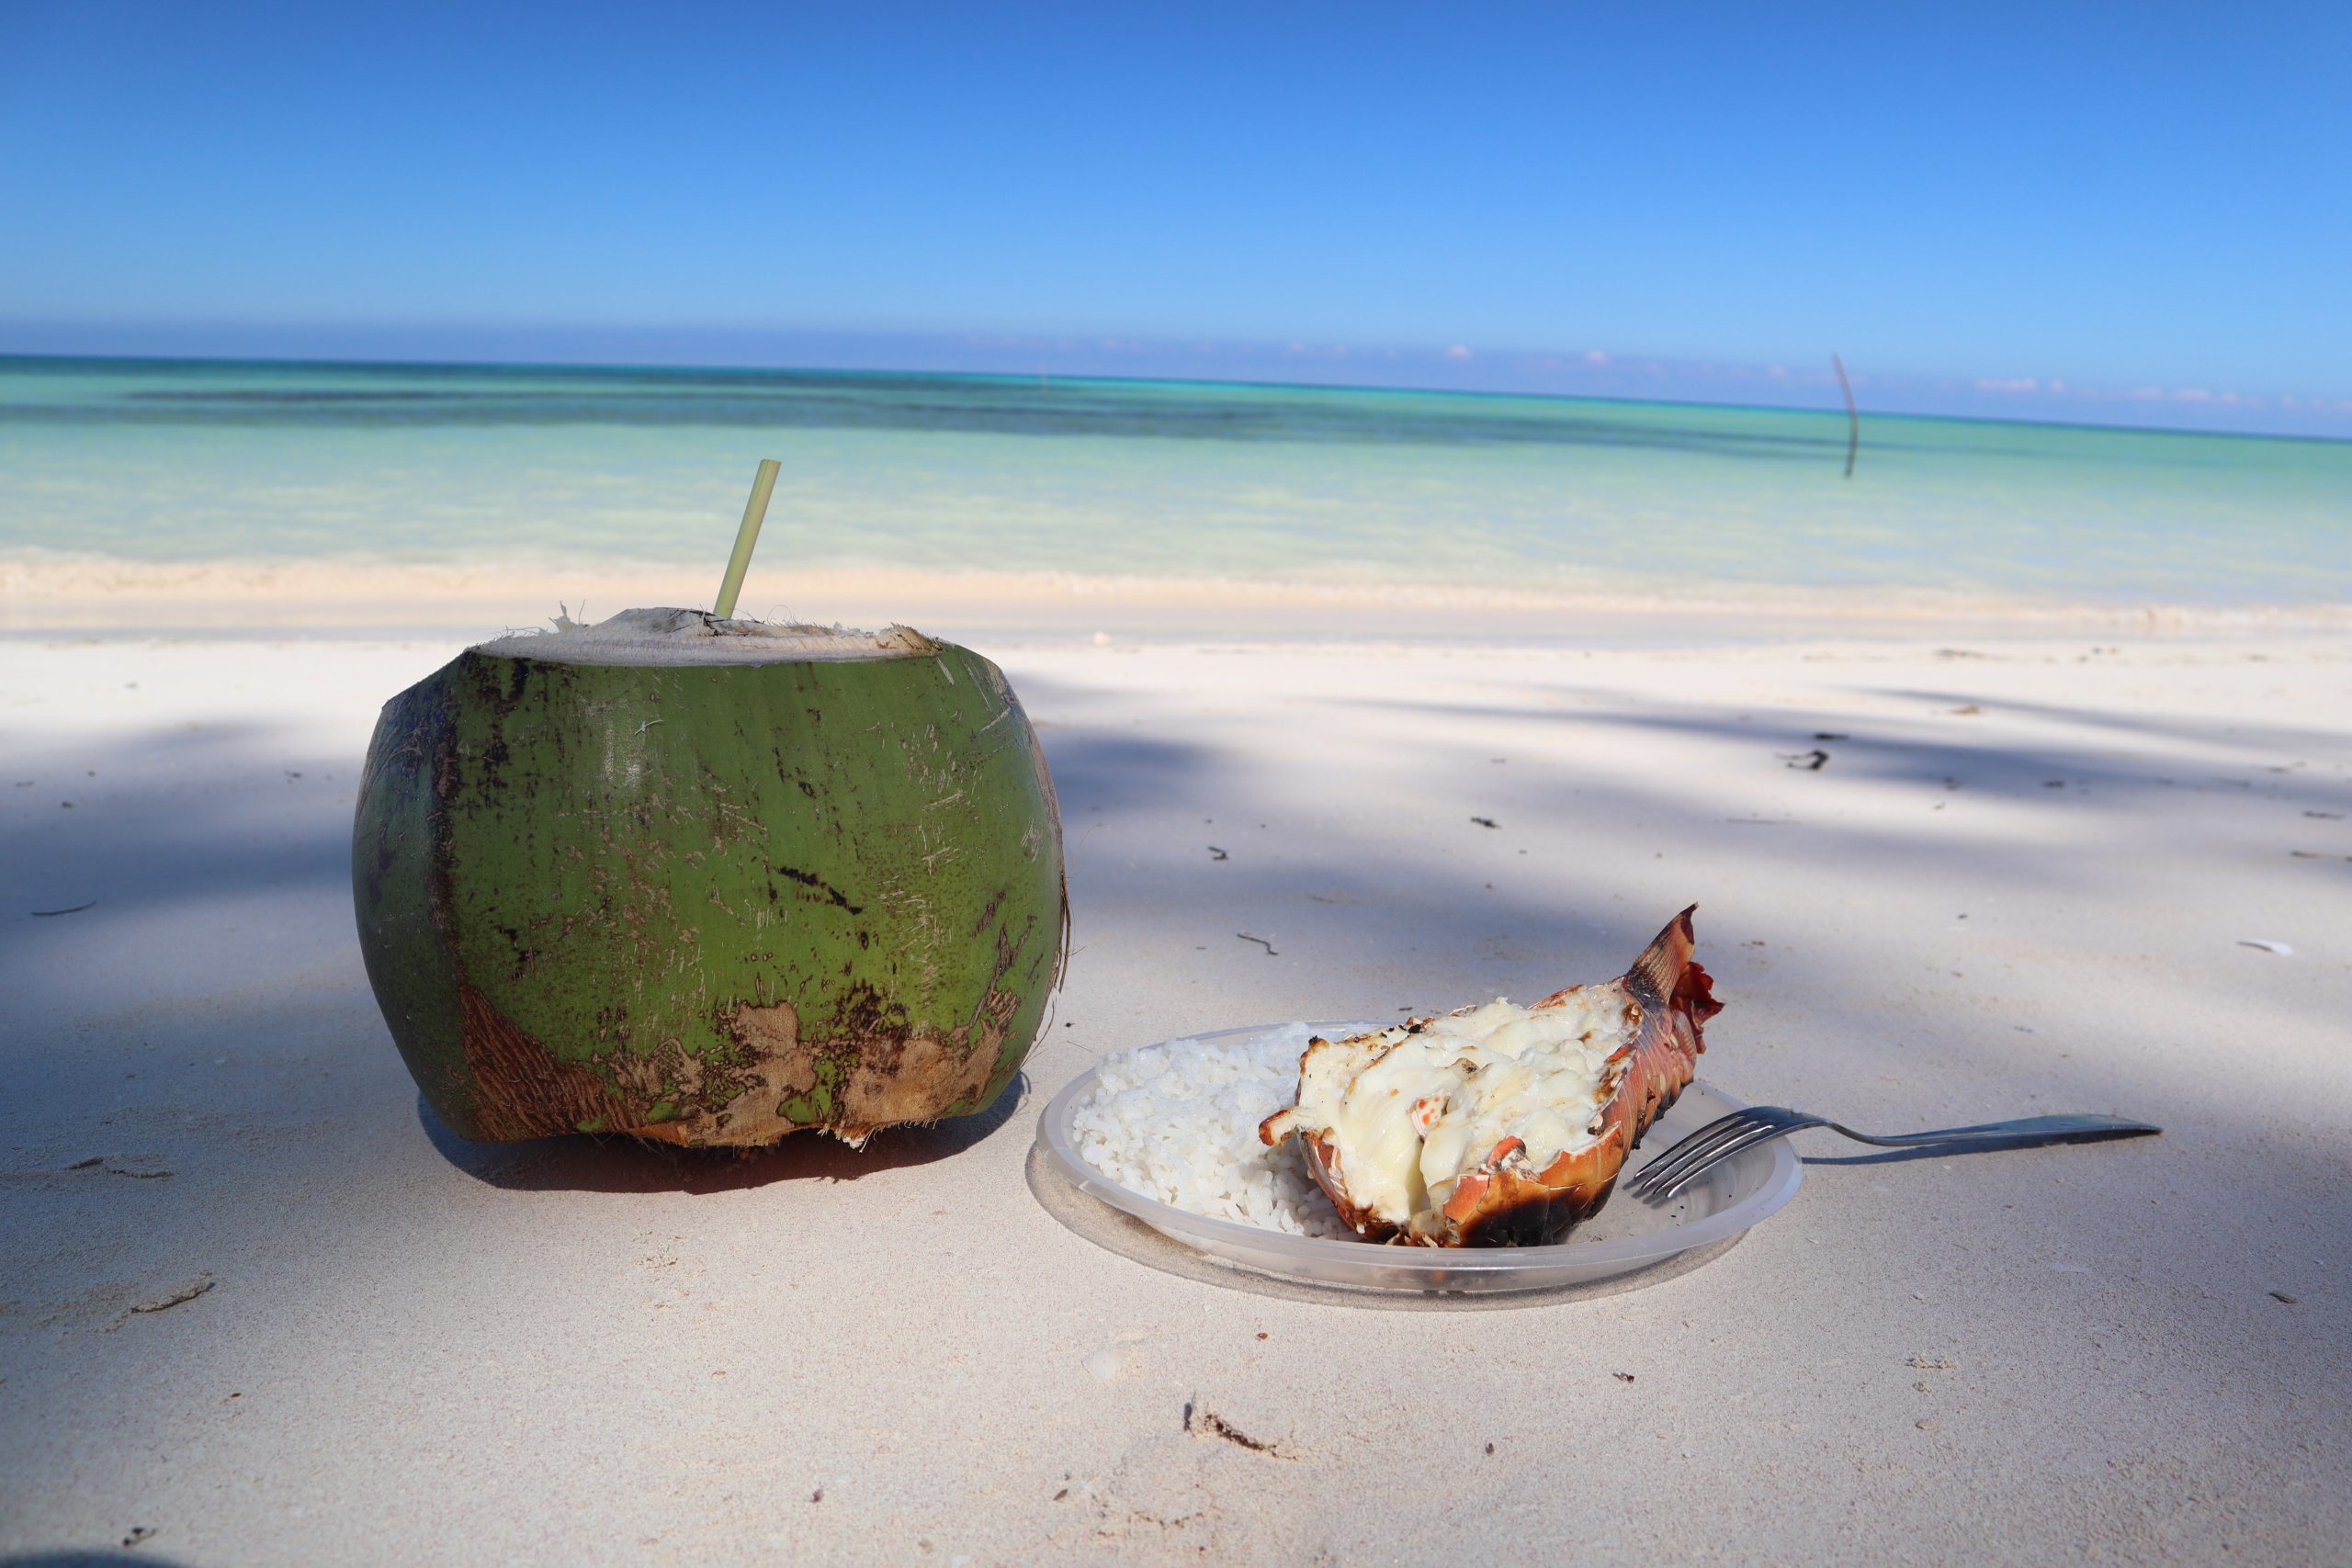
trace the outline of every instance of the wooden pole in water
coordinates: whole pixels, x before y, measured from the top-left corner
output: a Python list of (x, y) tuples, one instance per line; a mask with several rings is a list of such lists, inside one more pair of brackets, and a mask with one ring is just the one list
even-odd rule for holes
[(762, 458), (714, 607), (714, 614), (722, 619), (732, 616), (780, 468), (778, 460)]
[(1858, 412), (1847, 374), (1839, 355), (1833, 351), (1833, 366), (1838, 376), (1849, 420), (1849, 440), (1843, 478), (1850, 479), (1854, 470), (1859, 446), (1860, 431)]

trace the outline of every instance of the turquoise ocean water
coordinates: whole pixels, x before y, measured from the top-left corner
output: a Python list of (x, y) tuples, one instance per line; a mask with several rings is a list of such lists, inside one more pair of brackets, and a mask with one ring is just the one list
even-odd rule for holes
[(600, 561), (721, 562), (756, 458), (775, 455), (785, 468), (762, 550), (819, 564), (1566, 588), (1709, 583), (1945, 591), (2034, 598), (2204, 605), (2352, 604), (2352, 444), (1870, 415), (1850, 480), (1844, 413), (1404, 391), (896, 374), (0, 359), (0, 558), (64, 551), (138, 559), (573, 565)]

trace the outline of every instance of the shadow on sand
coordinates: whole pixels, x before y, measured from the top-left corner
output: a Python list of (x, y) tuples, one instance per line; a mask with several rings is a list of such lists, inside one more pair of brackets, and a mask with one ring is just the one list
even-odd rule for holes
[(451, 1166), (486, 1184), (507, 1190), (705, 1194), (740, 1190), (796, 1179), (848, 1182), (883, 1171), (923, 1165), (963, 1152), (1002, 1128), (1030, 1099), (1030, 1083), (1024, 1072), (986, 1111), (926, 1125), (894, 1126), (876, 1133), (861, 1150), (820, 1134), (792, 1136), (764, 1149), (690, 1148), (629, 1138), (582, 1134), (502, 1144), (472, 1143), (447, 1128), (420, 1094), (416, 1102), (418, 1121), (434, 1147)]
[[(1471, 983), (1517, 994), (1614, 972), (1678, 904), (1722, 881), (1702, 867), (1566, 862), (1511, 881), (1476, 858), (1534, 826), (1609, 823), (1641, 850), (1724, 833), (1725, 792), (1686, 792), (1566, 762), (1484, 773), (1475, 799), (1454, 793), (1382, 818), (1393, 843), (1324, 827), (1317, 814), (1347, 807), (1345, 771), (1296, 767), (1284, 784), (1216, 745), (1171, 742), (1145, 703), (1122, 695), (1119, 728), (1050, 724), (1043, 733), (1066, 815), (1081, 953), (1092, 942), (1110, 974), (1179, 973), (1204, 1025), (1270, 1000), (1311, 1018), (1371, 1004), (1441, 1002)], [(197, 740), (65, 749), (40, 774), (42, 808), (0, 819), (0, 852), (24, 911), (99, 897), (86, 914), (5, 921), (0, 992), (73, 1026), (18, 1030), (0, 1048), (0, 1129), (28, 1145), (69, 1133), (102, 1152), (130, 1134), (99, 1131), (122, 1096), (155, 1110), (142, 1149), (210, 1162), (207, 1182), (119, 1186), (177, 1201), (113, 1224), (109, 1244), (141, 1252), (194, 1210), (260, 1212), (264, 1195), (345, 1173), (197, 1125), (197, 1112), (266, 1123), (283, 1113), (256, 1088), (248, 1105), (209, 1064), (220, 1032), (249, 1031), (242, 1051), (274, 1073), (310, 1072), (311, 993), (246, 990), (254, 938), (222, 939), (218, 973), (164, 953), (107, 1014), (89, 1005), (84, 976), (119, 953), (135, 915), (219, 921), (229, 904), (311, 899), (322, 945), (347, 955), (349, 933), (327, 923), (347, 872), (349, 758), (304, 757), (265, 732), (224, 732)], [(1768, 1096), (1850, 1083), (1856, 1119), (1934, 1093), (1951, 1116), (2112, 1109), (2167, 1124), (2175, 1135), (2103, 1149), (2013, 1153), (2019, 1172), (2064, 1186), (2096, 1165), (2167, 1203), (2162, 1224), (2108, 1237), (2092, 1208), (2053, 1210), (2040, 1246), (2094, 1249), (2222, 1300), (2237, 1280), (2286, 1273), (2246, 1213), (2289, 1215), (2300, 1255), (2335, 1257), (2351, 1238), (2339, 1138), (2298, 1126), (2280, 1135), (2173, 1056), (2060, 1051), (2058, 1034), (1991, 1028), (1969, 1008), (1979, 980), (1862, 969), (1827, 942), (1784, 950), (1774, 930), (1769, 971), (1726, 944), (1722, 976), (1740, 1009), (1725, 1068)], [(2279, 861), (2316, 815), (2350, 810), (2341, 775), (2264, 771), (2344, 752), (2338, 733), (2273, 727), (2237, 735), (2188, 726), (2120, 756), (2055, 735), (1996, 738), (1784, 711), (1753, 726), (1621, 702), (1618, 713), (1481, 709), (1479, 722), (1661, 729), (1734, 744), (1719, 761), (1764, 784), (1856, 777), (1912, 798), (1919, 824), (1821, 810), (1782, 826), (1735, 829), (1751, 885), (1869, 909), (1898, 890), (2114, 897), (2109, 867), (2167, 855), (2168, 819), (2137, 809), (2185, 788), (2257, 802)], [(584, 1137), (481, 1145), (458, 1138), (419, 1105), (420, 1128), (449, 1167), (501, 1191), (707, 1194), (806, 1179), (840, 1182), (944, 1159), (1020, 1125), (1026, 1080), (980, 1115), (879, 1134), (863, 1153), (817, 1136), (743, 1156)], [(2131, 1297), (2133, 1332), (2209, 1348), (2250, 1389), (2285, 1401), (2307, 1386), (2317, 1352), (2285, 1319), (2239, 1324), (2187, 1290)], [(2072, 813), (2066, 846), (1928, 830), (1952, 784), (2034, 813)], [(88, 1215), (31, 1183), (5, 1194), (9, 1229), (41, 1257), (82, 1245)], [(2335, 999), (2311, 988), (2247, 998), (2253, 1023), (2332, 1027)], [(68, 764), (112, 787), (68, 811), (48, 797)], [(1826, 773), (1791, 773), (1776, 757), (1835, 729)], [(1815, 1167), (1908, 1163), (1948, 1154), (1896, 1151), (1815, 1156)], [(1775, 1029), (1801, 1046), (1804, 1080), (1773, 1087)], [(1432, 715), (1407, 702), (1350, 704), (1385, 712), (1392, 734), (1417, 734)], [(2145, 973), (2134, 984), (2191, 1002), (2205, 976)], [(354, 1011), (349, 1050), (390, 1053), (379, 1024)], [(2216, 1151), (2260, 1144), (2264, 1158), (2220, 1167)], [(109, 1554), (51, 1553), (13, 1564), (117, 1561)], [(1917, 994), (1939, 1003), (1905, 1023), (1895, 1004)], [(1197, 861), (1172, 862), (1161, 845), (1198, 839)], [(1274, 938), (1279, 959), (1232, 935), (1246, 931)], [(2188, 1182), (2168, 1174), (2225, 1169), (2228, 1179)], [(1849, 1193), (1848, 1213), (1884, 1217)], [(366, 1007), (343, 979), (338, 1006)], [(1834, 1212), (1827, 1180), (1812, 1212)]]

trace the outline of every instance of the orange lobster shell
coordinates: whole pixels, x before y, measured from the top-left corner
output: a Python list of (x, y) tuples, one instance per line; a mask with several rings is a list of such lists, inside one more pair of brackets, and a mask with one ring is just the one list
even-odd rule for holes
[[(1326, 1129), (1297, 1125), (1295, 1107), (1265, 1120), (1260, 1136), (1271, 1145), (1295, 1131), (1300, 1138), (1307, 1167), (1346, 1223), (1367, 1239), (1431, 1247), (1531, 1246), (1555, 1243), (1603, 1207), (1633, 1148), (1695, 1077), (1704, 1023), (1721, 1010), (1705, 971), (1693, 958), (1692, 905), (1671, 920), (1621, 979), (1633, 1025), (1631, 1039), (1610, 1058), (1603, 1081), (1599, 1141), (1573, 1153), (1563, 1153), (1539, 1172), (1532, 1166), (1520, 1139), (1507, 1136), (1461, 1176), (1441, 1209), (1416, 1217), (1408, 1229), (1382, 1219), (1351, 1197), (1341, 1159)], [(1300, 1059), (1303, 1078), (1316, 1052), (1343, 1044), (1315, 1038)], [(1533, 1004), (1534, 1010), (1557, 1006), (1586, 987), (1571, 987)]]

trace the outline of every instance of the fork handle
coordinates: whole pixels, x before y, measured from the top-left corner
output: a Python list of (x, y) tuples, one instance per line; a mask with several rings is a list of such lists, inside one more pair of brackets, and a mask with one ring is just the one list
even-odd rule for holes
[(1939, 1144), (2004, 1144), (2021, 1147), (2050, 1144), (2098, 1141), (2160, 1134), (2161, 1128), (2152, 1124), (2109, 1115), (2088, 1113), (2058, 1113), (1894, 1136), (1871, 1135), (1823, 1119), (1818, 1124), (1860, 1142), (1881, 1146), (1900, 1147)]

